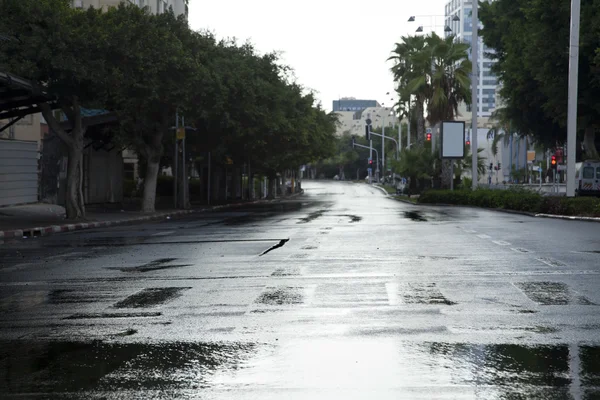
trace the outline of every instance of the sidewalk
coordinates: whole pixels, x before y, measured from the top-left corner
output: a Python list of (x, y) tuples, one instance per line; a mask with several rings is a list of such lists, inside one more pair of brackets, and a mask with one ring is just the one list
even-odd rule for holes
[(143, 222), (154, 220), (159, 220), (192, 213), (209, 211), (233, 207), (284, 200), (292, 198), (302, 193), (270, 200), (266, 199), (251, 201), (239, 201), (232, 203), (213, 206), (194, 206), (189, 210), (158, 209), (155, 213), (148, 214), (140, 212), (137, 204), (114, 204), (98, 206), (92, 205), (86, 207), (86, 221), (70, 221), (65, 218), (65, 210), (62, 206), (39, 203), (27, 205), (0, 207), (0, 245), (4, 239), (43, 236), (62, 232)]

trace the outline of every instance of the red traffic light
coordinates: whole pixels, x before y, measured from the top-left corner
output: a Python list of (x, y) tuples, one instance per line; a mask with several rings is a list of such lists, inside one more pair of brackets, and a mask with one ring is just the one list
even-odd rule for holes
[(470, 140), (467, 140), (466, 143), (466, 145), (470, 145), (471, 144)]
[(427, 133), (426, 138), (427, 141), (431, 141), (432, 137), (432, 134), (431, 133)]
[(557, 164), (556, 156), (554, 155), (552, 155), (551, 158), (551, 163), (553, 166)]

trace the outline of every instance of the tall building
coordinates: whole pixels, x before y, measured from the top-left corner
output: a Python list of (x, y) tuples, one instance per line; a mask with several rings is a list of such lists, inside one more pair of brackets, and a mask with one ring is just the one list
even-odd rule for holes
[(167, 10), (169, 7), (173, 7), (175, 15), (185, 14), (187, 17), (188, 10), (187, 5), (185, 0), (72, 0), (73, 6), (79, 8), (87, 8), (91, 6), (95, 8), (103, 8), (105, 9), (112, 6), (116, 6), (123, 1), (135, 4), (141, 7), (149, 7), (152, 13), (161, 13)]
[[(489, 117), (496, 108), (498, 103), (497, 95), (498, 83), (497, 78), (491, 70), (494, 60), (490, 59), (486, 54), (493, 53), (493, 50), (484, 45), (481, 37), (479, 37), (478, 54), (478, 69), (479, 73), (478, 82), (478, 117)], [(446, 3), (445, 10), (445, 23), (453, 30), (445, 35), (455, 34), (460, 41), (471, 44), (473, 28), (472, 21), (472, 0), (451, 0)], [(468, 105), (464, 111), (470, 112), (472, 106)], [(469, 57), (471, 60), (471, 50), (469, 50)], [(455, 20), (455, 15), (459, 18)]]
[(338, 100), (334, 100), (332, 108), (333, 112), (343, 111), (350, 112), (361, 112), (369, 107), (380, 107), (379, 103), (375, 100), (361, 100), (350, 97), (346, 97)]

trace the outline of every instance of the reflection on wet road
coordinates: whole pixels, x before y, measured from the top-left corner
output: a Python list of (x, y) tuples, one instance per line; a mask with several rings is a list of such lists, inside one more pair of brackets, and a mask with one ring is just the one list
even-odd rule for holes
[(255, 399), (600, 399), (600, 224), (545, 220), (465, 208), (421, 207), (396, 202), (368, 185), (337, 182), (304, 182), (306, 194), (294, 200), (189, 216), (164, 222), (79, 232), (0, 245), (0, 398), (148, 399), (153, 398)]

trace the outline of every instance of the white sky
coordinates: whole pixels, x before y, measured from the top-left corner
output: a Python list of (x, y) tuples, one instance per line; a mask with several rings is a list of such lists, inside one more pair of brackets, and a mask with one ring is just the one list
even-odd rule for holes
[[(340, 97), (354, 97), (362, 99), (374, 99), (388, 106), (392, 103), (386, 92), (393, 93), (393, 82), (389, 69), (393, 64), (386, 61), (399, 38), (403, 35), (413, 34), (419, 25), (423, 25), (426, 32), (435, 29), (440, 35), (443, 31), (443, 19), (445, 0), (381, 0), (377, 1), (341, 0), (305, 0), (301, 1), (279, 0), (190, 0), (189, 23), (194, 30), (208, 29), (214, 32), (218, 38), (235, 37), (242, 43), (248, 38), (260, 52), (283, 51), (283, 61), (294, 69), (299, 83), (317, 92), (317, 96), (326, 110), (331, 110), (332, 102)], [(416, 22), (406, 22), (411, 15), (416, 15)]]

